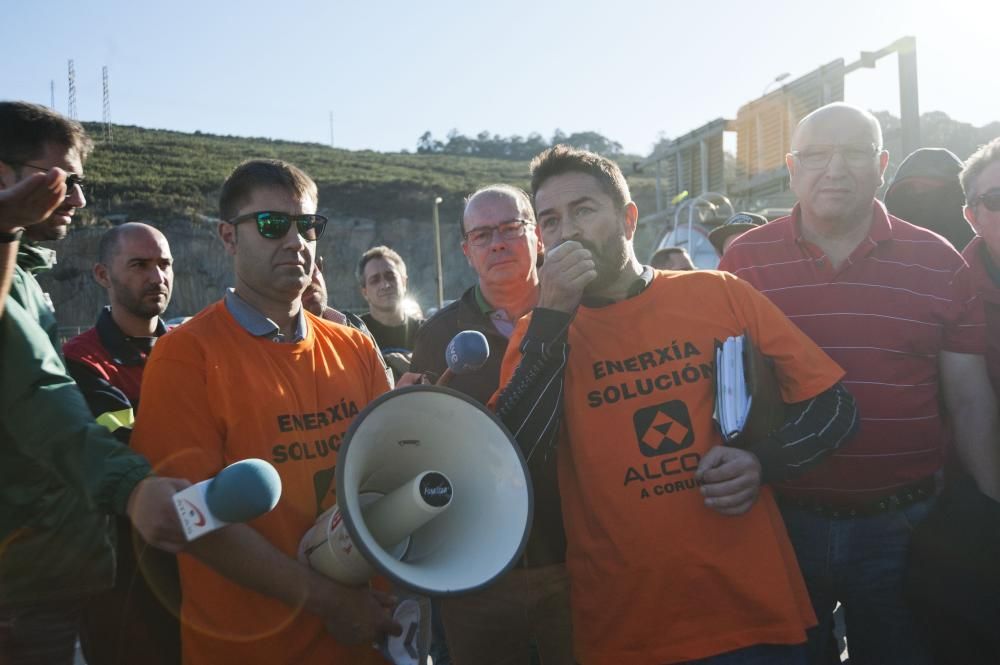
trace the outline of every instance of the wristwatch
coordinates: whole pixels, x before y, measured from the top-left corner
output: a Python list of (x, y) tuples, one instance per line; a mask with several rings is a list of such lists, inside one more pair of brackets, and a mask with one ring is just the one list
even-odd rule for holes
[(23, 227), (18, 229), (12, 233), (0, 231), (0, 243), (3, 243), (7, 244), (19, 241), (24, 231)]

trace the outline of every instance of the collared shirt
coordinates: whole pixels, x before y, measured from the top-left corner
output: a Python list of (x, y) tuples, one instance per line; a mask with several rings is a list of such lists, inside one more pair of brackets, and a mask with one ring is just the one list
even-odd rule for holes
[(474, 292), (476, 303), (481, 313), (489, 318), (491, 324), (500, 334), (509, 339), (514, 329), (515, 321), (511, 320), (506, 310), (494, 308), (486, 299), (482, 292), (481, 287), (477, 284), (474, 288)]
[(253, 336), (268, 338), (275, 342), (287, 342), (296, 343), (304, 340), (308, 332), (307, 324), (301, 306), (296, 316), (295, 332), (292, 339), (288, 340), (278, 325), (240, 297), (233, 288), (228, 288), (224, 298), (226, 308), (240, 326)]
[(870, 232), (843, 264), (835, 269), (827, 255), (801, 235), (801, 211), (797, 205), (791, 215), (744, 234), (729, 248), (719, 267), (745, 279), (767, 296), (847, 372), (843, 384), (857, 399), (861, 423), (859, 433), (823, 463), (779, 489), (786, 495), (811, 498), (835, 505), (850, 505), (891, 494), (901, 487), (932, 475), (942, 466), (950, 434), (942, 421), (939, 358), (942, 351), (983, 355), (986, 346), (982, 304), (974, 291), (969, 268), (955, 250), (937, 235), (889, 215), (880, 201), (874, 203)]
[(101, 343), (109, 352), (114, 363), (127, 366), (143, 365), (156, 341), (160, 337), (166, 332), (166, 327), (163, 321), (158, 316), (156, 328), (152, 336), (142, 336), (134, 337), (126, 335), (115, 322), (111, 314), (111, 306), (105, 306), (99, 316), (95, 327)]

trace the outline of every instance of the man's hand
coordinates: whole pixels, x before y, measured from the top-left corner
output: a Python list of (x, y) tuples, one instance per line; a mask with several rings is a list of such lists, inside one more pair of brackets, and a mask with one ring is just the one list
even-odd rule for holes
[(0, 231), (9, 232), (39, 223), (48, 218), (57, 207), (66, 199), (66, 172), (58, 168), (54, 168), (45, 173), (36, 173), (24, 178), (10, 188), (0, 189)]
[(144, 479), (133, 490), (127, 502), (127, 513), (134, 527), (146, 542), (158, 548), (171, 552), (178, 552), (188, 544), (175, 509), (172, 496), (177, 492), (191, 485), (187, 480), (151, 476)]
[(596, 265), (590, 252), (578, 242), (569, 240), (546, 252), (545, 260), (539, 271), (540, 290), (538, 306), (568, 313), (573, 313), (580, 303), (585, 287), (597, 277)]
[(761, 466), (756, 456), (745, 450), (721, 445), (711, 448), (702, 458), (696, 472), (696, 479), (702, 483), (701, 491), (705, 499), (705, 506), (725, 515), (735, 516), (744, 514), (751, 508), (757, 497), (761, 483)]
[(395, 387), (398, 388), (414, 385), (418, 385), (428, 383), (425, 373), (406, 372), (395, 382)]
[(383, 358), (390, 369), (392, 369), (395, 375), (401, 375), (408, 372), (411, 362), (412, 354), (408, 352), (394, 351), (383, 352)]
[(385, 635), (399, 636), (402, 632), (402, 627), (392, 619), (393, 610), (398, 603), (398, 599), (389, 594), (364, 587), (345, 586), (331, 581), (331, 591), (322, 606), (321, 615), (324, 619), (327, 630), (338, 642), (347, 645), (372, 643)]

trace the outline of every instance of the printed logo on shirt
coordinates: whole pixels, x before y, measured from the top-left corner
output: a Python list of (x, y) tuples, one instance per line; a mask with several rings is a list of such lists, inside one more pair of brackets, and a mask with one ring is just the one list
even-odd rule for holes
[(647, 457), (654, 457), (674, 453), (689, 447), (694, 441), (694, 434), (688, 409), (684, 401), (674, 400), (635, 411), (633, 421), (640, 452)]

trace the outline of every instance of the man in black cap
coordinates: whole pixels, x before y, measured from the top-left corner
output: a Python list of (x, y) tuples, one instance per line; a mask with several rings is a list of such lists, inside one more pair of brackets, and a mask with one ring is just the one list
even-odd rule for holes
[(708, 234), (708, 238), (721, 258), (731, 243), (740, 235), (752, 229), (767, 223), (767, 219), (761, 215), (753, 213), (739, 212), (728, 219), (725, 223), (714, 229)]
[(973, 233), (963, 216), (965, 197), (959, 177), (963, 164), (956, 155), (944, 148), (921, 148), (908, 155), (900, 165), (884, 196), (885, 205), (890, 214), (941, 235), (960, 252), (973, 237)]

